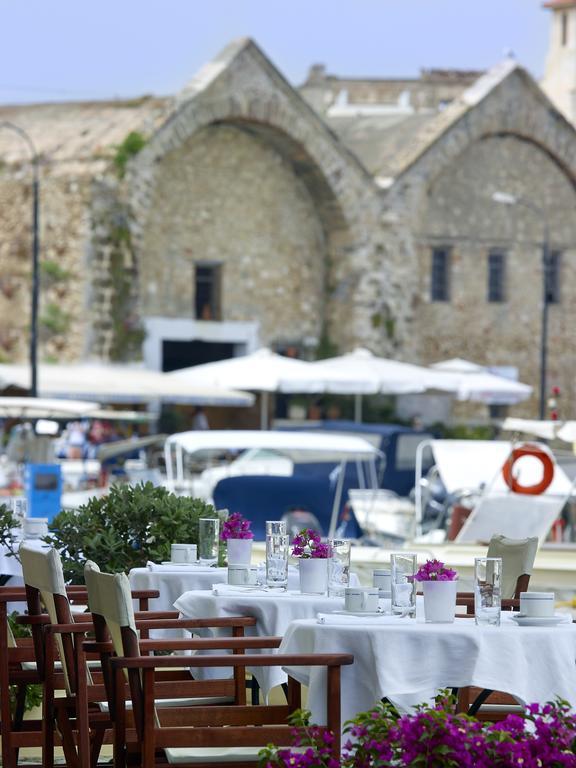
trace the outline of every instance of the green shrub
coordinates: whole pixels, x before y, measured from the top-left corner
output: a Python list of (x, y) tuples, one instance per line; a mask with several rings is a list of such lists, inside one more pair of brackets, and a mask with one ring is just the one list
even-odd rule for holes
[(145, 566), (148, 561), (162, 562), (169, 559), (171, 542), (198, 543), (198, 520), (203, 517), (218, 517), (213, 507), (202, 500), (178, 496), (164, 488), (148, 483), (134, 486), (126, 485), (112, 486), (108, 495), (102, 498), (94, 498), (77, 510), (63, 510), (52, 521), (48, 541), (60, 551), (66, 580), (76, 584), (84, 583), (83, 571), (85, 560), (90, 559), (97, 563), (102, 570), (110, 572), (128, 571), (132, 568)]
[(116, 153), (113, 159), (113, 162), (117, 173), (120, 178), (124, 177), (127, 165), (130, 159), (139, 153), (146, 143), (145, 137), (137, 131), (133, 131), (128, 134), (120, 145), (116, 146)]

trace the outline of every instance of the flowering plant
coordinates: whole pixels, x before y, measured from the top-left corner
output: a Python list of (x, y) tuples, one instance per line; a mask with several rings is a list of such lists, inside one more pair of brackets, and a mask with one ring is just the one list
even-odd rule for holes
[(309, 713), (300, 712), (301, 725), (308, 726), (303, 732), (294, 732), (299, 750), (267, 748), (259, 754), (264, 768), (333, 768), (339, 765), (343, 768), (377, 768), (387, 766), (397, 766), (405, 768), (446, 768), (453, 766), (470, 768), (576, 768), (576, 715), (571, 714), (569, 703), (560, 700), (542, 705), (531, 703), (521, 715), (512, 714), (496, 724), (486, 724), (473, 717), (454, 713), (454, 699), (444, 694), (434, 706), (422, 705), (413, 713), (400, 716), (390, 703), (382, 703), (345, 724), (345, 732), (351, 737), (345, 745), (340, 763), (333, 761), (329, 742), (321, 731), (308, 725)]
[(250, 531), (251, 522), (245, 518), (239, 513), (233, 513), (224, 521), (220, 535), (220, 539), (223, 541), (227, 541), (229, 539), (254, 539), (254, 534)]
[(330, 547), (326, 544), (321, 542), (321, 537), (319, 533), (312, 529), (302, 529), (294, 538), (292, 544), (292, 556), (299, 558), (311, 558), (326, 559), (330, 557)]
[(434, 559), (432, 560), (428, 560), (424, 565), (420, 567), (413, 579), (420, 582), (427, 581), (452, 581), (456, 580), (458, 575), (456, 571), (445, 566), (445, 564), (438, 560)]

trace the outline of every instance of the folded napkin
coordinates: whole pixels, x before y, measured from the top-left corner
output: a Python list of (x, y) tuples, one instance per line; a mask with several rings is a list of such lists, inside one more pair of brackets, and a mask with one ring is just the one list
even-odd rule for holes
[(210, 572), (214, 570), (211, 566), (206, 566), (199, 563), (184, 563), (180, 564), (172, 563), (164, 563), (160, 564), (149, 561), (147, 561), (147, 569), (154, 572), (159, 571), (184, 572), (192, 571), (197, 572)]
[(355, 626), (372, 625), (377, 626), (389, 624), (406, 623), (404, 617), (382, 614), (378, 616), (370, 615), (362, 616), (356, 615), (317, 613), (317, 623), (321, 624), (340, 625), (357, 625)]

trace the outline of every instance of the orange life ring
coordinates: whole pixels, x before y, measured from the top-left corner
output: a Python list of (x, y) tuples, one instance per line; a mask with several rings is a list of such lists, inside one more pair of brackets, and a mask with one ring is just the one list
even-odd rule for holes
[[(544, 451), (536, 446), (527, 444), (516, 448), (514, 448), (505, 463), (502, 470), (504, 480), (509, 488), (514, 492), (519, 494), (534, 495), (540, 495), (549, 487), (552, 482), (554, 475), (554, 463), (551, 457)], [(514, 477), (512, 472), (515, 462), (526, 456), (531, 456), (541, 461), (543, 469), (543, 476), (540, 482), (530, 486), (521, 485), (518, 480)]]

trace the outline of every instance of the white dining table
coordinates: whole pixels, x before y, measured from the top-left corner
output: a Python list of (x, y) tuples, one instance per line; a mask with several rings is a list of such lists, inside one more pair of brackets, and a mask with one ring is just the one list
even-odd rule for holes
[[(227, 568), (195, 565), (176, 566), (172, 565), (151, 564), (143, 568), (134, 568), (129, 573), (129, 579), (132, 590), (146, 590), (155, 589), (160, 591), (159, 597), (150, 600), (150, 609), (157, 611), (173, 610), (175, 601), (186, 592), (193, 590), (211, 590), (214, 584), (225, 584), (227, 580)], [(288, 585), (290, 589), (298, 589), (298, 571), (296, 567), (289, 565), (288, 576)]]
[[(552, 627), (519, 626), (503, 612), (501, 626), (476, 626), (473, 619), (456, 619), (453, 624), (427, 624), (421, 619), (390, 617), (360, 619), (331, 617), (321, 624), (322, 618), (296, 620), (287, 627), (279, 653), (353, 653), (355, 660), (353, 665), (342, 668), (342, 721), (352, 718), (359, 712), (369, 710), (385, 697), (404, 711), (410, 711), (415, 705), (430, 701), (439, 689), (472, 686), (511, 693), (520, 703), (545, 702), (559, 696), (576, 706), (576, 626), (569, 621)], [(299, 668), (290, 673), (309, 688), (308, 708), (312, 713), (312, 722), (325, 723), (325, 678), (322, 670)]]

